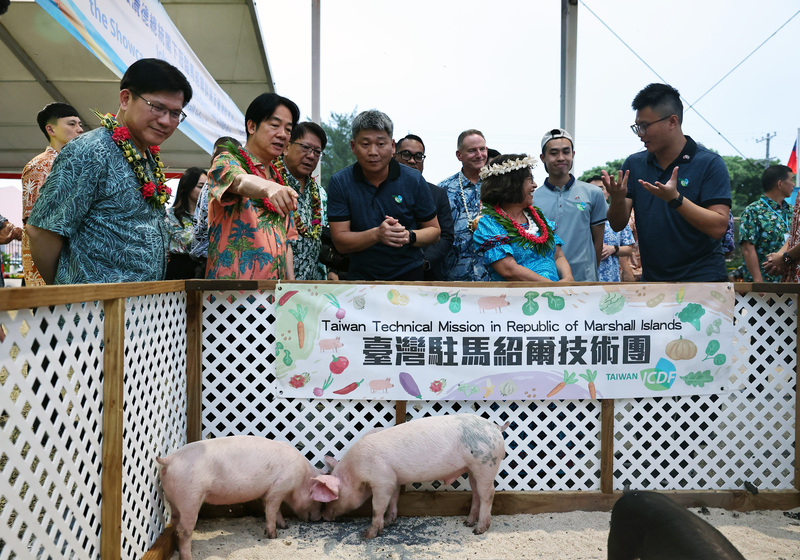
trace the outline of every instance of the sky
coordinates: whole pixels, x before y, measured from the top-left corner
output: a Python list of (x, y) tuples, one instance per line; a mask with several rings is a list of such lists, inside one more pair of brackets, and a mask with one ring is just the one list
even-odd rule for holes
[[(410, 132), (421, 136), (426, 145), (425, 177), (435, 184), (461, 168), (455, 156), (457, 134), (468, 128), (482, 130), (489, 146), (503, 153), (541, 153), (540, 140), (545, 131), (560, 126), (560, 0), (430, 1), (321, 0), (321, 117), (326, 122), (332, 112), (347, 113), (376, 108), (393, 118), (396, 140)], [(630, 104), (637, 92), (650, 82), (669, 82), (684, 96), (684, 133), (722, 154), (764, 159), (767, 141), (756, 141), (770, 135), (770, 155), (786, 163), (800, 127), (797, 63), (800, 44), (800, 5), (796, 0), (706, 2), (695, 0), (578, 0), (577, 88), (574, 174), (641, 150), (641, 143), (629, 128), (636, 118)], [(277, 92), (298, 103), (303, 121), (311, 117), (311, 1), (257, 0), (257, 8)], [(540, 164), (533, 173), (540, 185), (546, 175)], [(775, 32), (752, 56), (747, 57)]]

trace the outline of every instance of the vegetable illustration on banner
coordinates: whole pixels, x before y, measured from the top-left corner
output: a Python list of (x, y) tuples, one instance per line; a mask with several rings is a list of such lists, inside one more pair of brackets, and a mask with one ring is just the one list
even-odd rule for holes
[(595, 286), (570, 286), (539, 289), (485, 286), (448, 288), (418, 284), (388, 285), (281, 283), (277, 286), (275, 364), (280, 396), (287, 398), (329, 398), (403, 400), (571, 399), (620, 398), (718, 393), (733, 390), (726, 384), (732, 361), (734, 293), (731, 284), (611, 284)]

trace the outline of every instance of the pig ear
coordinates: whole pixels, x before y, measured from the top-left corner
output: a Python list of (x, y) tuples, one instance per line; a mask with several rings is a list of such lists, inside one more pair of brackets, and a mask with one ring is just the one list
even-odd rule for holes
[(313, 483), (311, 495), (313, 500), (320, 502), (330, 502), (339, 498), (339, 492), (340, 482), (338, 478), (330, 475), (319, 475), (319, 476), (312, 478)]
[(332, 470), (333, 470), (338, 463), (338, 461), (332, 456), (325, 456), (324, 459), (326, 465)]

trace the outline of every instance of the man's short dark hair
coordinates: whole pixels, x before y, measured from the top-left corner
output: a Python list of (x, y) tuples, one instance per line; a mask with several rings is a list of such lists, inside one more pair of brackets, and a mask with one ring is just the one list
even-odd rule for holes
[(632, 108), (636, 111), (649, 107), (662, 118), (670, 116), (673, 114), (677, 115), (679, 123), (682, 123), (683, 115), (683, 107), (678, 90), (667, 84), (655, 83), (651, 83), (641, 90), (635, 97), (632, 103)]
[(602, 181), (602, 176), (600, 175), (593, 175), (585, 182), (590, 183), (591, 183), (594, 181)]
[(468, 129), (459, 134), (457, 141), (457, 148), (459, 151), (465, 138), (472, 135), (478, 135), (485, 139), (485, 138), (482, 132), (476, 129)]
[(352, 122), (351, 127), (352, 139), (355, 140), (359, 133), (364, 130), (384, 131), (391, 140), (393, 133), (393, 123), (389, 117), (384, 113), (375, 109), (371, 109), (363, 112), (356, 116)]
[[(481, 180), (481, 200), (484, 204), (493, 205), (514, 204), (522, 202), (525, 196), (522, 191), (522, 185), (526, 178), (533, 176), (530, 166), (497, 175), (491, 175)], [(526, 158), (528, 154), (506, 154), (498, 156), (492, 160), (491, 164), (501, 164), (507, 161)]]
[(763, 189), (766, 193), (776, 187), (778, 182), (782, 180), (786, 180), (793, 172), (791, 168), (785, 165), (772, 165), (764, 170), (761, 181)]
[(290, 137), (290, 142), (296, 142), (308, 133), (312, 134), (318, 138), (320, 142), (322, 151), (326, 148), (328, 139), (324, 129), (316, 123), (312, 121), (307, 121), (295, 124)]
[(55, 124), (60, 119), (66, 117), (78, 117), (78, 111), (72, 106), (66, 103), (58, 102), (54, 102), (45, 106), (37, 115), (37, 122), (41, 130), (49, 142), (51, 136), (47, 133), (46, 126), (49, 124)]
[[(245, 129), (247, 130), (247, 122), (253, 121), (257, 130), (261, 123), (269, 119), (275, 112), (279, 106), (283, 106), (291, 112), (293, 128), (297, 123), (300, 116), (300, 112), (298, 106), (292, 101), (284, 97), (274, 93), (263, 93), (254, 99), (248, 107), (245, 116)], [(247, 137), (249, 138), (250, 134), (248, 130)]]
[(425, 151), (425, 147), (424, 143), (420, 137), (416, 135), (412, 134), (408, 134), (396, 142), (396, 151), (400, 151), (402, 143), (407, 140), (414, 141), (418, 142), (423, 148), (423, 152)]
[(184, 108), (192, 99), (192, 88), (184, 74), (177, 68), (163, 60), (154, 58), (143, 58), (130, 65), (123, 76), (120, 83), (120, 90), (128, 89), (138, 95), (162, 91), (173, 92), (183, 92), (183, 103)]

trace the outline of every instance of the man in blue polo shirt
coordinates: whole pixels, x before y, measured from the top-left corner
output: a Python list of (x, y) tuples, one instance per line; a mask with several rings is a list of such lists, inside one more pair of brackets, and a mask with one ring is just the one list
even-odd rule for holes
[(607, 217), (613, 229), (618, 232), (626, 226), (633, 207), (638, 236), (644, 281), (684, 282), (689, 281), (701, 282), (726, 281), (727, 277), (721, 240), (727, 231), (731, 197), (730, 179), (722, 157), (701, 146), (681, 131), (683, 108), (679, 92), (669, 85), (655, 83), (647, 86), (634, 97), (632, 106), (636, 113), (636, 122), (631, 128), (644, 144), (646, 151), (633, 154), (627, 158), (617, 179), (603, 171), (603, 179), (610, 196)]
[(422, 248), (439, 241), (440, 233), (435, 207), (427, 184), (420, 173), (394, 160), (393, 123), (386, 114), (376, 110), (361, 112), (353, 121), (351, 149), (356, 158), (356, 163), (335, 173), (331, 178), (328, 189), (328, 220), (332, 238), (337, 251), (350, 256), (347, 280), (397, 280), (410, 281), (423, 280), (423, 257)]

